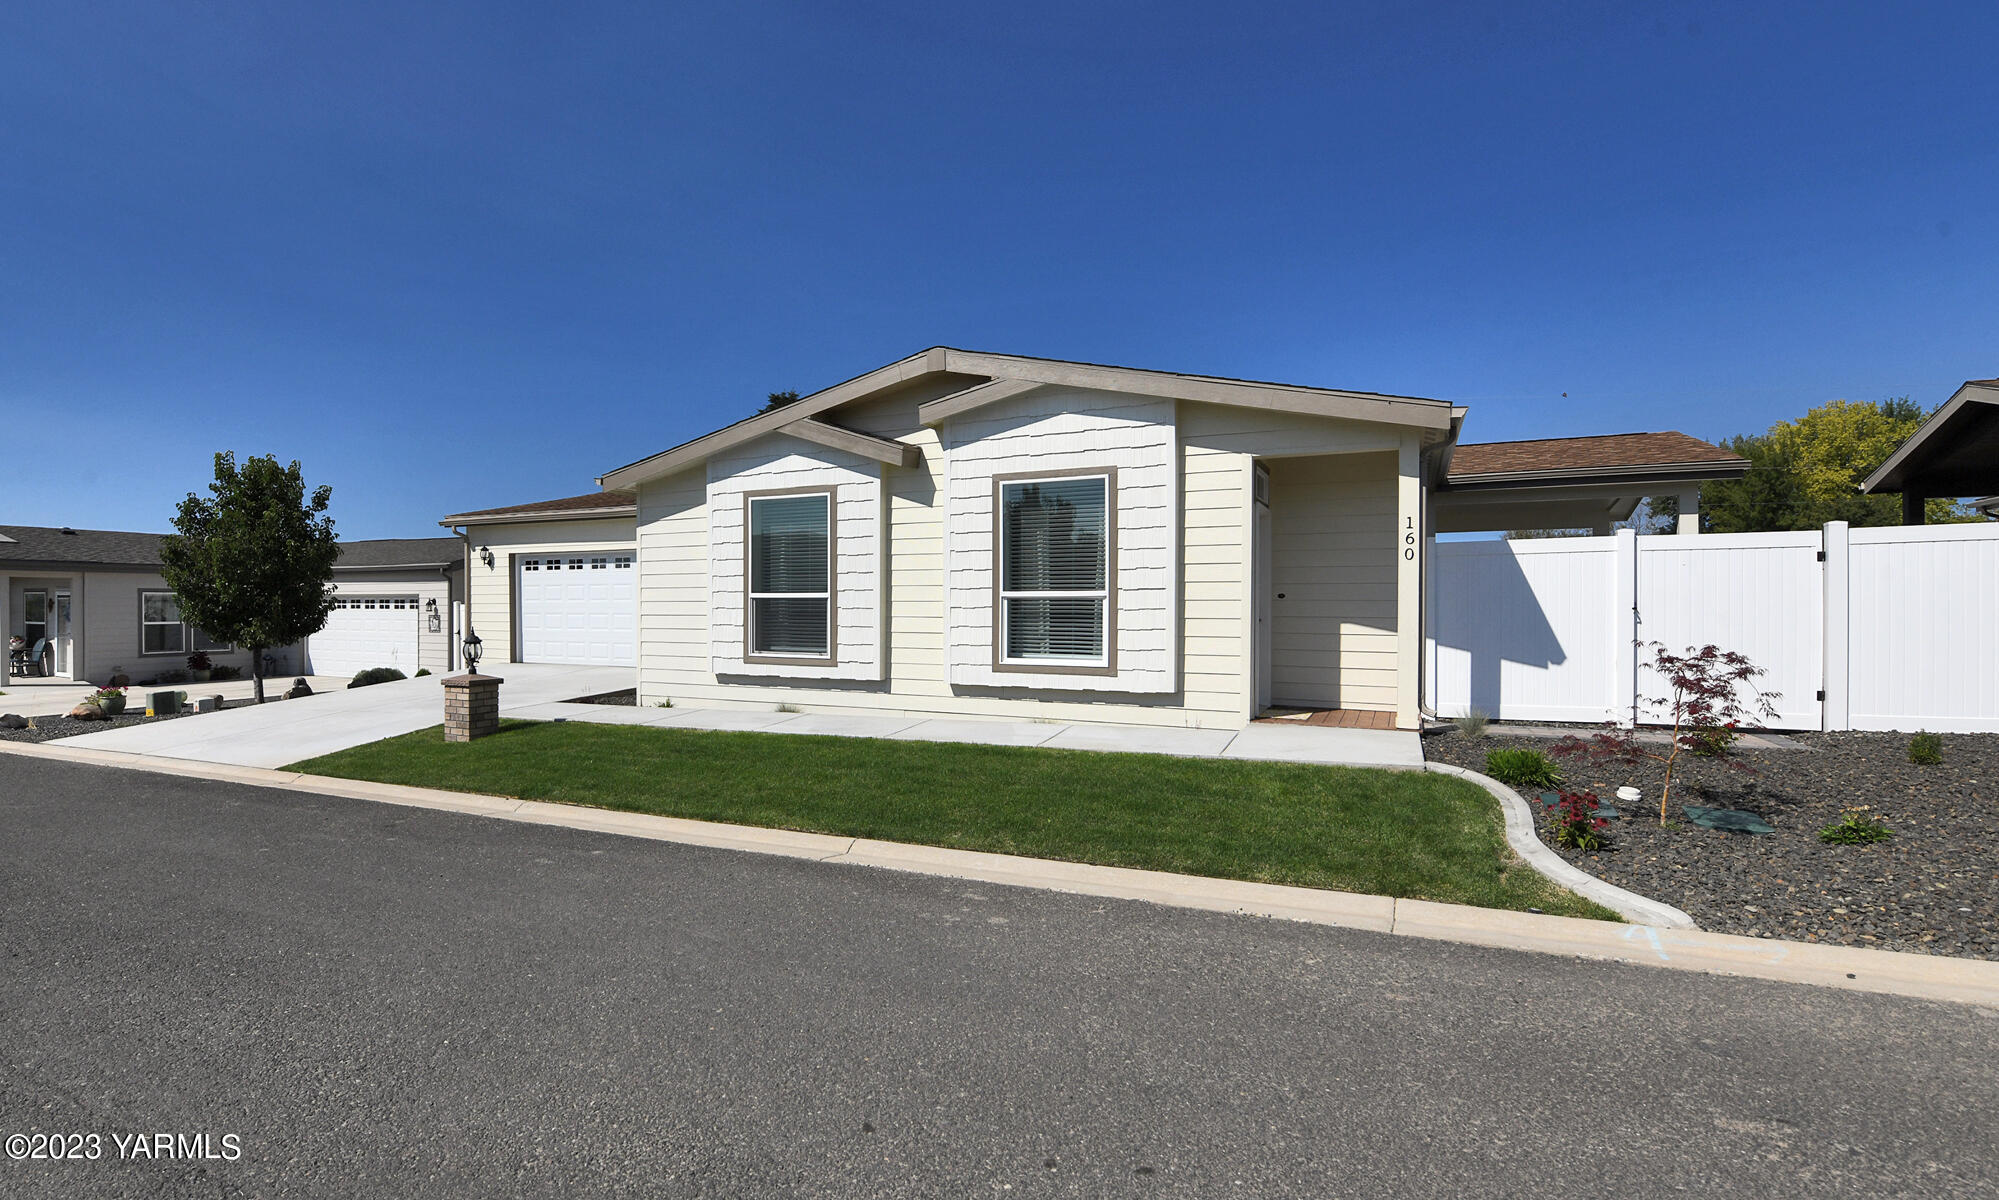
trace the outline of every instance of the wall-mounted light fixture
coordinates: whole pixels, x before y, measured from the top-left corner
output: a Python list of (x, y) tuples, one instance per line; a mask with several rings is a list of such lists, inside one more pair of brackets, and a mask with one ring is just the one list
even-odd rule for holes
[(425, 599), (426, 624), (429, 633), (441, 633), (441, 616), (434, 597)]
[(488, 546), (481, 546), (478, 552), (483, 563), (489, 569), (493, 567), (495, 562), (495, 556)]

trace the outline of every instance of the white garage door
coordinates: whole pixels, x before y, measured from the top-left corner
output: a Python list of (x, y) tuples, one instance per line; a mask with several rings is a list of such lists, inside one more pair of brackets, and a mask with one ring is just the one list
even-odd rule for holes
[(417, 596), (340, 596), (323, 629), (308, 640), (312, 672), (321, 675), (351, 675), (372, 667), (393, 667), (411, 676), (418, 667), (419, 636), (424, 616)]
[(520, 661), (534, 663), (636, 666), (636, 572), (633, 552), (600, 551), (558, 556), (528, 556), (517, 560), (515, 590), (519, 611)]

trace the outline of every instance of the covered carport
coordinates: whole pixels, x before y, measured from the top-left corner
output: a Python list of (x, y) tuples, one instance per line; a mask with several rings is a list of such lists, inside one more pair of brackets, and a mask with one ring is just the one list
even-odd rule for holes
[(1670, 431), (1458, 445), (1439, 461), (1439, 478), (1431, 480), (1431, 526), (1434, 534), (1471, 533), (1518, 529), (1581, 529), (1605, 536), (1647, 497), (1672, 496), (1679, 500), (1678, 533), (1699, 533), (1699, 487), (1706, 480), (1742, 478), (1750, 468), (1749, 460), (1689, 435)]
[(1922, 525), (1925, 520), (1925, 500), (1985, 497), (1971, 502), (1980, 509), (1999, 501), (1999, 437), (1999, 379), (1966, 381), (1945, 405), (1936, 412), (1861, 485), (1865, 494), (1901, 494), (1904, 525)]

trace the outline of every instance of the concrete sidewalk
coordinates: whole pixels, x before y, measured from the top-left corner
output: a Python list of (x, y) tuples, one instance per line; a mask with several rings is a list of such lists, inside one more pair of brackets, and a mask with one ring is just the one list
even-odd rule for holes
[[(215, 713), (130, 726), (59, 740), (64, 747), (211, 763), (270, 768), (443, 723), (444, 702), (439, 676), (429, 676), (353, 689), (323, 692), (299, 699), (228, 709)], [(502, 715), (511, 717), (521, 708), (633, 686), (632, 668), (505, 664), (495, 670), (506, 682), (502, 689)]]
[(1354, 766), (1420, 769), (1424, 761), (1419, 735), (1413, 732), (1254, 724), (1241, 730), (1168, 728), (1081, 722), (1033, 722), (930, 717), (912, 713), (782, 713), (769, 709), (645, 708), (563, 703), (541, 703), (503, 707), (503, 715), (520, 719), (931, 741)]

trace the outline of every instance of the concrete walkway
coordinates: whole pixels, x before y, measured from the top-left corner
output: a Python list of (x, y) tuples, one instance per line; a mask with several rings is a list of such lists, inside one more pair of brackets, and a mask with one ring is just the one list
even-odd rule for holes
[[(313, 696), (131, 726), (60, 740), (64, 747), (233, 765), (270, 768), (443, 723), (444, 702), (439, 676), (430, 676), (347, 690), (322, 691)], [(628, 668), (503, 664), (493, 670), (506, 681), (501, 690), (502, 716), (516, 716), (521, 709), (632, 686), (634, 671)]]
[(1416, 769), (1424, 763), (1419, 734), (1412, 732), (1253, 724), (1241, 730), (1166, 728), (1074, 722), (993, 721), (931, 717), (911, 713), (861, 714), (783, 713), (768, 709), (646, 708), (561, 703), (503, 706), (505, 716), (533, 720), (642, 725), (693, 729), (769, 732), (1055, 748), (1164, 755)]

